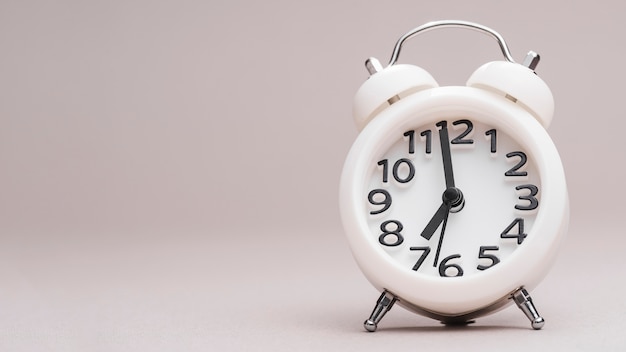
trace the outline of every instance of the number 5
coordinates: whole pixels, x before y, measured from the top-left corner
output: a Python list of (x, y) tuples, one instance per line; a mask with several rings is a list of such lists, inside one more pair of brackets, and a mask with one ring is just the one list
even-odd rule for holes
[(484, 252), (488, 251), (492, 251), (499, 250), (499, 246), (481, 246), (479, 251), (478, 258), (481, 259), (487, 259), (491, 260), (491, 264), (489, 265), (478, 265), (477, 268), (479, 270), (485, 270), (499, 263), (501, 261), (495, 255), (491, 254), (487, 254)]

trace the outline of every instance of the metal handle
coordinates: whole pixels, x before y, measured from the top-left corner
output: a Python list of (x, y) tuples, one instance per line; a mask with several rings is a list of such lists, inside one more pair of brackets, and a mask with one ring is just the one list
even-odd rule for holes
[(482, 25), (466, 21), (450, 20), (443, 20), (441, 21), (435, 21), (427, 23), (410, 31), (401, 37), (397, 42), (395, 46), (388, 66), (394, 65), (397, 61), (404, 42), (420, 33), (422, 33), (436, 28), (453, 27), (464, 27), (480, 31), (496, 39), (506, 60), (515, 64), (515, 62), (506, 43), (501, 35), (492, 29)]

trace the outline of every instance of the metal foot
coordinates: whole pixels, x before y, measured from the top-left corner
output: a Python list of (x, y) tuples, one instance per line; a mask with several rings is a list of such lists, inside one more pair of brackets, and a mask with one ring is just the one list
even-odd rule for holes
[(531, 322), (532, 329), (538, 330), (542, 328), (545, 324), (545, 320), (541, 317), (537, 311), (527, 290), (522, 287), (514, 292), (513, 291), (512, 297), (516, 304), (521, 309)]
[(377, 325), (388, 311), (389, 311), (397, 300), (395, 296), (388, 292), (384, 291), (379, 298), (369, 318), (364, 322), (364, 326), (367, 331), (372, 332), (376, 331)]

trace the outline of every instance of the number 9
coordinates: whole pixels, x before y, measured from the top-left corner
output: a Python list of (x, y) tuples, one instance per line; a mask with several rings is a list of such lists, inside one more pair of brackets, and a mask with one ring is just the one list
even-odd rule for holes
[[(379, 214), (385, 211), (390, 207), (392, 202), (390, 194), (386, 191), (382, 189), (375, 189), (368, 193), (368, 201), (373, 205), (384, 205), (380, 210), (370, 211), (370, 214), (373, 215)], [(375, 200), (381, 198), (376, 196), (381, 193), (384, 196), (384, 200)]]

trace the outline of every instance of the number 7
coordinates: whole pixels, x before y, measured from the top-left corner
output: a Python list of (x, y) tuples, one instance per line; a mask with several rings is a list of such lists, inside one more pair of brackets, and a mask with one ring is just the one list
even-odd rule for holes
[(427, 247), (410, 247), (410, 250), (413, 251), (420, 250), (424, 252), (422, 254), (416, 263), (413, 267), (412, 270), (417, 271), (422, 264), (423, 263), (430, 252), (431, 251), (430, 247), (425, 246)]

